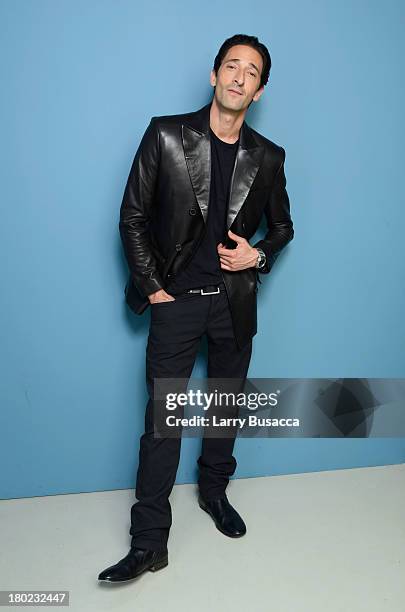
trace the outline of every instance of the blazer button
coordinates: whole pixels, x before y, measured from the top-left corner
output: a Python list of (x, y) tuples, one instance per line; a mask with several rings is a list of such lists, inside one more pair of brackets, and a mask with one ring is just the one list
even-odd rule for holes
[(183, 246), (179, 243), (180, 244), (176, 244), (175, 249), (176, 247), (176, 251), (181, 251), (182, 247)]
[(195, 208), (190, 208), (189, 210), (189, 214), (192, 216), (194, 216), (196, 213), (197, 212)]

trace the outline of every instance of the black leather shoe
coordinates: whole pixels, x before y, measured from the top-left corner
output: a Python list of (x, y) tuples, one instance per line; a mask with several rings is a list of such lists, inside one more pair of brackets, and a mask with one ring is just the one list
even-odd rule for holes
[(115, 582), (125, 582), (134, 579), (147, 570), (154, 571), (158, 570), (168, 565), (168, 553), (167, 549), (163, 551), (154, 551), (135, 547), (131, 547), (129, 553), (122, 559), (118, 563), (107, 568), (100, 573), (98, 577), (98, 581)]
[(200, 494), (198, 500), (199, 506), (209, 514), (213, 519), (217, 528), (224, 534), (230, 537), (240, 537), (246, 534), (246, 526), (242, 518), (229, 502), (226, 496), (210, 501), (204, 501)]

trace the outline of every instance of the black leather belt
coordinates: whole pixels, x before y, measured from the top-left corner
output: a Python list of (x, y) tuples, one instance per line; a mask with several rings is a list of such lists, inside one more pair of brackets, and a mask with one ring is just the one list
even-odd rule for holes
[(225, 286), (223, 282), (222, 282), (217, 285), (208, 285), (201, 288), (195, 288), (187, 290), (186, 293), (198, 293), (202, 295), (209, 295), (218, 294), (222, 291), (225, 291)]

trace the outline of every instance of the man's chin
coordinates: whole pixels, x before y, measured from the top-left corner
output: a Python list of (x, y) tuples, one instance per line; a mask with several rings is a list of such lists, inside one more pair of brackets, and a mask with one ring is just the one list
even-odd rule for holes
[(244, 110), (243, 101), (243, 100), (234, 99), (230, 99), (226, 96), (221, 99), (219, 103), (223, 110), (226, 110), (232, 112)]

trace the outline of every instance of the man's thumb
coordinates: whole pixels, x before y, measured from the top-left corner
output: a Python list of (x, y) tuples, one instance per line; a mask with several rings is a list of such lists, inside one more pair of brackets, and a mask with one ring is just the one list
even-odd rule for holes
[(228, 230), (228, 233), (231, 238), (232, 239), (236, 242), (238, 243), (242, 243), (244, 240), (244, 238), (234, 233), (230, 230)]

